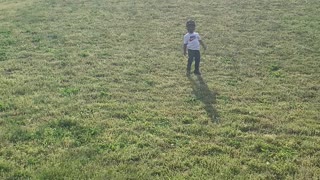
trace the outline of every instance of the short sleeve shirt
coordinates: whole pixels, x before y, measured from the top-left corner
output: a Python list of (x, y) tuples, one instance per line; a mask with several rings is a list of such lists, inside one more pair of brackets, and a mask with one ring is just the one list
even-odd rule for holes
[(187, 49), (194, 50), (200, 50), (200, 44), (199, 40), (201, 40), (201, 38), (199, 34), (195, 32), (193, 33), (187, 33), (184, 37), (184, 44), (187, 45)]

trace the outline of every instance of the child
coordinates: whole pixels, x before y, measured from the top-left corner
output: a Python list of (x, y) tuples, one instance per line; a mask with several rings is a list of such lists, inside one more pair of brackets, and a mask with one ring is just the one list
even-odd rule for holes
[(201, 75), (199, 67), (200, 65), (200, 45), (202, 45), (204, 49), (205, 50), (206, 50), (206, 46), (202, 40), (201, 39), (198, 33), (194, 32), (195, 30), (195, 22), (192, 20), (188, 20), (186, 24), (186, 27), (188, 32), (185, 36), (184, 34), (184, 44), (183, 48), (184, 54), (185, 56), (188, 52), (187, 74), (187, 76), (189, 76), (191, 71), (191, 66), (193, 62), (193, 59), (195, 59), (195, 67), (194, 74), (197, 75)]

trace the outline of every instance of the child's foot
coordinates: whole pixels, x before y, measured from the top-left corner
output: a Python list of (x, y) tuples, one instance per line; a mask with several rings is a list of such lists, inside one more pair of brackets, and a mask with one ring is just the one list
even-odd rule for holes
[(186, 77), (187, 75), (189, 77), (191, 74), (190, 70), (189, 72), (188, 70), (186, 73)]
[(195, 70), (194, 74), (197, 75), (199, 75), (200, 77), (201, 73), (200, 72), (196, 72)]

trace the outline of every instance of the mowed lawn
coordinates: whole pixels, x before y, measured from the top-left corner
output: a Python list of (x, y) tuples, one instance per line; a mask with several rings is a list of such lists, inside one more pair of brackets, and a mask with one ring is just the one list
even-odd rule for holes
[[(320, 179), (320, 172), (320, 1), (316, 0), (176, 0), (0, 0), (0, 179), (295, 179)], [(182, 51), (183, 36), (186, 32), (185, 24), (188, 19), (195, 19), (199, 33), (209, 49), (202, 52), (201, 68), (202, 76), (185, 77), (187, 60)]]

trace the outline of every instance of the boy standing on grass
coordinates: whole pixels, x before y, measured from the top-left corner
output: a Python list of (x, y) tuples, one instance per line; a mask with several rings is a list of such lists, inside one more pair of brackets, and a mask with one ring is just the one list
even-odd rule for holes
[(195, 61), (195, 67), (194, 74), (197, 75), (201, 75), (199, 67), (200, 65), (200, 45), (202, 45), (205, 51), (207, 47), (201, 39), (199, 34), (195, 32), (194, 33), (195, 29), (196, 26), (194, 21), (192, 20), (188, 20), (186, 24), (186, 27), (188, 32), (185, 36), (184, 34), (184, 45), (183, 47), (184, 55), (188, 55), (187, 72), (187, 76), (189, 76), (191, 72), (191, 66), (193, 62), (193, 58)]

